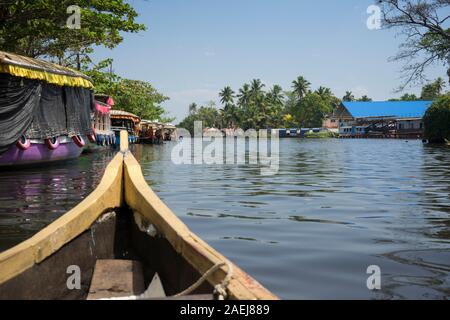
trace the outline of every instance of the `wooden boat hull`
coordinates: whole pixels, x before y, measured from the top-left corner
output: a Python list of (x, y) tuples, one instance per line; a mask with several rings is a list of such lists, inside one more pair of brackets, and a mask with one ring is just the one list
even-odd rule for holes
[[(145, 285), (147, 287), (156, 271), (160, 277), (166, 294), (171, 296), (182, 291), (191, 285), (212, 267), (222, 262), (226, 262), (232, 266), (233, 274), (224, 264), (208, 277), (206, 282), (195, 290), (195, 294), (212, 293), (215, 286), (222, 283), (228, 273), (231, 277), (226, 287), (226, 298), (231, 299), (276, 299), (278, 298), (190, 231), (158, 197), (150, 188), (145, 181), (138, 162), (128, 151), (125, 155), (118, 153), (108, 166), (101, 182), (94, 192), (73, 209), (28, 240), (0, 254), (0, 299), (85, 299), (88, 295), (96, 261), (100, 259), (129, 259), (138, 260), (143, 264)], [(70, 290), (67, 285), (67, 267), (77, 265), (81, 271), (81, 289)]]
[(31, 143), (30, 147), (26, 150), (22, 150), (15, 145), (11, 146), (4, 154), (0, 155), (0, 167), (37, 164), (72, 159), (79, 157), (83, 150), (84, 149), (79, 147), (73, 142), (71, 141), (66, 143), (62, 143), (54, 150), (50, 150), (45, 144), (35, 143)]

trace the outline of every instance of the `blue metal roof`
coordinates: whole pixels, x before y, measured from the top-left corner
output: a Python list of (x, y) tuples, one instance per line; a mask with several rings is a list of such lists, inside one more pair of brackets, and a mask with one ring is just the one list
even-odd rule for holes
[(432, 101), (381, 101), (379, 102), (342, 102), (343, 106), (347, 109), (354, 118), (377, 117), (396, 117), (400, 118), (417, 117), (423, 117), (427, 109), (432, 103)]

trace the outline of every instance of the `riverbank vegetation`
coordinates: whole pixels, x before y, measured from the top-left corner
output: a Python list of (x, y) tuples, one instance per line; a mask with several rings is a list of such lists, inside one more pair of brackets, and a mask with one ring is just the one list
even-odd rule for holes
[(224, 87), (218, 94), (222, 105), (219, 110), (213, 105), (199, 107), (194, 103), (189, 108), (189, 115), (178, 126), (192, 131), (194, 121), (203, 121), (203, 127), (231, 128), (254, 129), (288, 127), (321, 127), (324, 116), (333, 111), (340, 101), (329, 88), (320, 87), (313, 91), (311, 89), (311, 83), (300, 75), (292, 84), (291, 90), (285, 92), (280, 85), (275, 85), (269, 88), (258, 79), (254, 79), (249, 83), (244, 84), (241, 88), (235, 91), (229, 86)]
[[(131, 4), (123, 0), (86, 1), (82, 0), (19, 0), (0, 3), (0, 49), (35, 58), (43, 59), (82, 71), (93, 79), (96, 92), (112, 95), (116, 103), (115, 108), (131, 112), (148, 119), (164, 121), (173, 120), (166, 117), (166, 113), (160, 104), (169, 98), (158, 92), (149, 82), (131, 79), (125, 79), (115, 74), (112, 65), (112, 58), (95, 64), (91, 57), (95, 46), (100, 46), (112, 49), (122, 42), (124, 33), (136, 33), (146, 30), (146, 26), (136, 21), (138, 14)], [(73, 5), (80, 7), (79, 28), (75, 26), (77, 9)], [(75, 9), (68, 10), (69, 6)]]
[(304, 134), (304, 137), (307, 138), (317, 139), (334, 138), (338, 138), (339, 135), (340, 134), (329, 131), (323, 131), (319, 132), (308, 132)]
[[(314, 90), (311, 89), (311, 83), (301, 75), (292, 84), (290, 90), (286, 91), (278, 84), (268, 88), (259, 79), (255, 79), (235, 91), (230, 86), (226, 86), (218, 93), (221, 105), (219, 109), (213, 101), (204, 106), (200, 106), (193, 102), (189, 107), (189, 114), (178, 126), (193, 132), (194, 121), (203, 121), (203, 127), (212, 127), (221, 129), (228, 128), (240, 128), (244, 130), (251, 128), (255, 129), (276, 128), (314, 128), (321, 127), (324, 119), (330, 113), (343, 101), (373, 101), (366, 95), (356, 98), (351, 91), (347, 91), (341, 99), (337, 98), (330, 88), (321, 86)], [(427, 84), (422, 87), (420, 98), (413, 94), (406, 93), (398, 99), (389, 99), (393, 101), (434, 100), (442, 96), (445, 91), (445, 83), (441, 77)]]
[(426, 139), (431, 143), (450, 143), (450, 94), (448, 94), (438, 98), (427, 111), (424, 117), (424, 122), (425, 130), (424, 134)]

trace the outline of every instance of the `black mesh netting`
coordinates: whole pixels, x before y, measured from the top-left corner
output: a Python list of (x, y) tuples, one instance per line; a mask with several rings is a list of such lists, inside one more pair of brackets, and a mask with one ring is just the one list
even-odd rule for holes
[(26, 137), (33, 139), (45, 139), (67, 134), (66, 116), (63, 93), (63, 88), (55, 85), (46, 84), (42, 86), (40, 103), (34, 110), (32, 123), (26, 132)]
[(66, 109), (67, 127), (67, 131), (69, 136), (80, 135), (87, 135), (92, 133), (92, 129), (90, 117), (91, 111), (94, 111), (95, 106), (94, 101), (94, 97), (91, 91), (83, 88), (75, 87), (64, 87), (66, 100)]
[(31, 124), (33, 117), (34, 110), (38, 104), (41, 90), (41, 84), (37, 81), (13, 77), (7, 74), (0, 74), (0, 154), (4, 152), (21, 137)]
[(72, 136), (77, 135), (87, 135), (92, 133), (90, 115), (94, 107), (93, 93), (88, 89), (76, 87), (63, 87), (15, 77), (0, 72), (0, 154), (5, 151), (23, 135), (32, 139), (44, 139), (64, 135)]

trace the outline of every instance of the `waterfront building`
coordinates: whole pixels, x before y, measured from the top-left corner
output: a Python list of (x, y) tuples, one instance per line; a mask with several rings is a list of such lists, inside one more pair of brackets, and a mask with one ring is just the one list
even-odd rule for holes
[(428, 107), (431, 105), (432, 101), (390, 101), (368, 102), (347, 102), (343, 101), (323, 122), (323, 128), (330, 130), (338, 130), (340, 137), (378, 137), (401, 138), (420, 138), (423, 134), (423, 124), (422, 119)]

